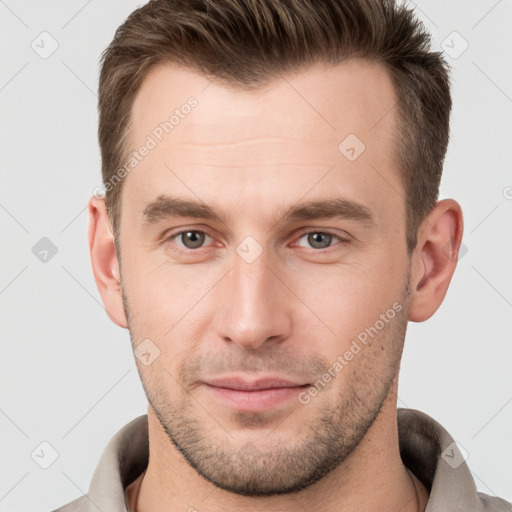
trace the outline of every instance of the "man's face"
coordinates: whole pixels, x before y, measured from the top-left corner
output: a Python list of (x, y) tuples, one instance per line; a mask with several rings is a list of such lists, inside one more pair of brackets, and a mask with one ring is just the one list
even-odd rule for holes
[[(201, 75), (166, 65), (152, 69), (137, 96), (132, 112), (131, 151), (141, 147), (151, 138), (157, 143), (126, 178), (122, 194), (120, 247), (122, 255), (121, 283), (133, 346), (144, 344), (148, 364), (136, 361), (149, 402), (171, 441), (198, 472), (218, 486), (236, 493), (254, 495), (289, 492), (311, 484), (339, 465), (355, 448), (377, 416), (396, 380), (407, 320), (409, 261), (406, 248), (404, 191), (393, 155), (397, 125), (394, 90), (388, 73), (378, 65), (354, 60), (326, 69), (320, 64), (251, 92), (226, 87)], [(179, 120), (168, 134), (157, 129), (177, 108)], [(198, 100), (194, 108), (181, 108), (191, 96)]]

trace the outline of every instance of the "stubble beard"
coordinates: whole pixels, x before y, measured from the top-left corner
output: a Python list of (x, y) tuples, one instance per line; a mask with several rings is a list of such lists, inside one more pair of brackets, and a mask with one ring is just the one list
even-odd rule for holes
[[(356, 448), (377, 418), (397, 377), (407, 326), (410, 290), (410, 272), (401, 300), (402, 309), (378, 336), (354, 358), (350, 379), (336, 395), (334, 386), (324, 390), (307, 405), (297, 403), (297, 407), (314, 407), (317, 403), (317, 413), (304, 420), (301, 438), (284, 440), (279, 436), (280, 428), (297, 417), (294, 413), (275, 422), (275, 431), (257, 437), (241, 446), (236, 444), (223, 426), (204, 411), (182, 384), (158, 375), (166, 385), (158, 385), (144, 372), (139, 372), (149, 403), (172, 444), (199, 474), (217, 487), (238, 495), (258, 497), (295, 493), (310, 486), (340, 466)], [(238, 413), (232, 415), (239, 426), (252, 427), (263, 426), (272, 420), (267, 413)], [(181, 397), (172, 400), (168, 392), (169, 386), (181, 390)], [(128, 301), (123, 292), (123, 301), (128, 319), (130, 319)], [(376, 376), (375, 367), (380, 368), (381, 374)], [(318, 408), (318, 400), (322, 400), (322, 408)], [(130, 336), (134, 332), (129, 322)], [(386, 357), (385, 363), (377, 360)], [(187, 374), (184, 368), (180, 375)]]

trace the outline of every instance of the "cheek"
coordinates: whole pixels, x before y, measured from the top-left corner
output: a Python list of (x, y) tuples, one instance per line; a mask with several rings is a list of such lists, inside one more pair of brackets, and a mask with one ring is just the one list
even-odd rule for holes
[(129, 271), (123, 275), (123, 287), (129, 300), (131, 321), (132, 326), (139, 336), (162, 338), (172, 337), (173, 333), (185, 325), (192, 329), (198, 324), (194, 320), (201, 311), (201, 303), (207, 300), (208, 293), (212, 290), (222, 274), (219, 269), (202, 267), (198, 265), (180, 265), (167, 262), (152, 261), (148, 256), (143, 262), (143, 257), (139, 256), (135, 258), (123, 258), (123, 264)]
[[(131, 275), (124, 280), (125, 293), (129, 300), (130, 310), (130, 332), (140, 373), (146, 390), (158, 402), (158, 393), (171, 394), (179, 379), (180, 367), (194, 355), (204, 336), (204, 331), (201, 327), (204, 304), (201, 299), (211, 286), (210, 279), (193, 271), (191, 266), (185, 270), (177, 266), (163, 265), (152, 267), (145, 265), (145, 272), (133, 262), (131, 266)], [(136, 356), (140, 352), (149, 352), (155, 361), (148, 365)]]
[[(402, 301), (406, 275), (405, 263), (399, 264), (398, 260), (391, 258), (379, 264), (362, 264), (318, 266), (314, 272), (304, 270), (298, 273), (293, 286), (298, 296), (317, 316), (321, 322), (329, 327), (332, 349), (338, 354), (354, 339), (367, 328), (372, 326), (397, 302)], [(304, 314), (303, 321), (307, 321)]]
[[(316, 349), (328, 356), (329, 351), (335, 356), (343, 351), (360, 332), (371, 326), (397, 301), (401, 300), (405, 275), (405, 264), (391, 247), (378, 247), (373, 251), (342, 263), (324, 265), (302, 262), (291, 270), (282, 266), (282, 279), (293, 291), (283, 306), (293, 318), (295, 335), (322, 340)], [(207, 330), (211, 328), (212, 320), (221, 307), (229, 307), (215, 302), (217, 296), (226, 284), (222, 280), (230, 266), (212, 262), (208, 264), (188, 265), (172, 263), (162, 255), (145, 255), (143, 250), (134, 248), (123, 255), (123, 286), (130, 305), (131, 329), (136, 336), (135, 342), (147, 338), (159, 340), (161, 345), (174, 352), (189, 350), (198, 345)], [(170, 343), (172, 339), (187, 340), (186, 344)]]

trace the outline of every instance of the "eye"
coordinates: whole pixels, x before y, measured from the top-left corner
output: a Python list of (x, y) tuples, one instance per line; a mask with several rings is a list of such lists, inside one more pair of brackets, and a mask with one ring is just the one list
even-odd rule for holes
[[(341, 237), (325, 232), (311, 232), (305, 234), (300, 237), (298, 244), (300, 246), (307, 247), (311, 247), (315, 249), (324, 249), (330, 247), (333, 241), (334, 240), (338, 241), (342, 241)], [(304, 245), (301, 240), (305, 239), (308, 245)]]
[(170, 238), (179, 245), (187, 249), (196, 249), (202, 247), (204, 243), (213, 240), (210, 236), (204, 232), (196, 230), (189, 230), (178, 233)]

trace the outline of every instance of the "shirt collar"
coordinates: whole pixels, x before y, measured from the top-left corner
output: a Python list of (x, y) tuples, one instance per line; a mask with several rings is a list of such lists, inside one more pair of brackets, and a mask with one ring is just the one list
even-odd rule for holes
[[(486, 509), (478, 494), (473, 478), (465, 461), (463, 453), (449, 433), (437, 422), (426, 414), (416, 410), (398, 408), (397, 415), (400, 453), (404, 463), (426, 487), (430, 494), (425, 512), (438, 512), (448, 510), (452, 512), (482, 512)], [(104, 451), (93, 475), (87, 496), (92, 503), (101, 510), (107, 510), (113, 512), (127, 512), (125, 493), (126, 487), (140, 475), (147, 466), (149, 454), (147, 415), (142, 415), (126, 425), (111, 439)]]

